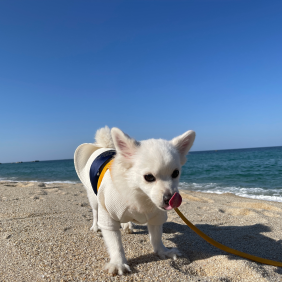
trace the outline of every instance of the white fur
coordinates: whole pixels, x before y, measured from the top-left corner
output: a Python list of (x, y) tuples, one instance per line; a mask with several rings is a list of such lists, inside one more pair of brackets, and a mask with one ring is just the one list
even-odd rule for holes
[(111, 132), (108, 126), (105, 126), (105, 127), (98, 130), (97, 131), (95, 135), (95, 145), (96, 145), (102, 148), (115, 148), (112, 137), (111, 136)]
[[(181, 173), (181, 168), (185, 163), (187, 154), (193, 144), (195, 137), (195, 132), (190, 130), (170, 141), (159, 139), (151, 139), (138, 142), (122, 132), (119, 128), (114, 128), (110, 131), (109, 127), (105, 127), (98, 130), (95, 136), (96, 140), (95, 145), (104, 148), (115, 148), (117, 152), (111, 170), (112, 180), (115, 186), (124, 199), (129, 199), (130, 206), (128, 210), (137, 211), (140, 213), (147, 213), (156, 207), (162, 210), (164, 209), (164, 195), (170, 194), (171, 195), (178, 191), (178, 186), (180, 175), (176, 178), (172, 178), (172, 173), (176, 168)], [(110, 256), (110, 261), (105, 267), (109, 273), (122, 275), (126, 271), (131, 271), (126, 260), (122, 244), (120, 231), (113, 231), (102, 229), (102, 233)], [(150, 241), (153, 247), (154, 252), (161, 258), (169, 257), (174, 259), (181, 254), (177, 249), (167, 249), (163, 244), (161, 239), (162, 235), (162, 225), (148, 225), (148, 229), (150, 236)], [(93, 212), (93, 225), (90, 230), (97, 232), (98, 228), (97, 222), (98, 218), (98, 203), (96, 195), (92, 191), (87, 189), (87, 193)], [(123, 223), (122, 226), (125, 232), (132, 233), (133, 228), (131, 223)], [(148, 174), (152, 174), (157, 179), (153, 182), (147, 182), (143, 176)]]

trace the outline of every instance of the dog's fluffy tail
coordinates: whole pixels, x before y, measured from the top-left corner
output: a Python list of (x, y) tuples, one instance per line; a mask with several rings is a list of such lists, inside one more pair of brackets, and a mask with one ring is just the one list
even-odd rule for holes
[(115, 148), (111, 134), (111, 131), (108, 126), (106, 126), (98, 130), (97, 131), (95, 135), (95, 145), (100, 147), (103, 148)]

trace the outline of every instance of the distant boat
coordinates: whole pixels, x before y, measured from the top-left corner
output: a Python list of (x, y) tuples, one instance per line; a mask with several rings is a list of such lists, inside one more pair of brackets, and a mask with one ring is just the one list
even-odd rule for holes
[(31, 161), (34, 162), (39, 162), (39, 160), (34, 160), (36, 161)]
[(24, 163), (21, 161), (19, 162), (15, 162), (18, 163)]

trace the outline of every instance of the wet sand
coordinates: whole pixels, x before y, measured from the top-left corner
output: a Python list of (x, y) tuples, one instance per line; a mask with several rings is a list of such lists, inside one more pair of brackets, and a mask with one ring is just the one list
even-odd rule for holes
[[(278, 281), (282, 281), (282, 268), (255, 263), (226, 253), (208, 244), (183, 223), (174, 211), (169, 212), (168, 222), (164, 226), (163, 243), (168, 247), (177, 247), (184, 255), (175, 261), (171, 259), (160, 260), (153, 252), (149, 240), (146, 226), (135, 225), (134, 234), (123, 234), (122, 238), (126, 256), (132, 272), (124, 276), (111, 276), (103, 270), (103, 265), (110, 260), (102, 238), (89, 230), (92, 225), (92, 212), (84, 189), (81, 184), (66, 184), (62, 183), (48, 184), (21, 182), (7, 182), (1, 181), (0, 189), (0, 281), (153, 281)], [(219, 195), (186, 191), (181, 191), (183, 202), (179, 209), (196, 226), (213, 239), (232, 248), (258, 256), (273, 260), (282, 261), (282, 203), (264, 201), (238, 197), (231, 194), (225, 194)]]

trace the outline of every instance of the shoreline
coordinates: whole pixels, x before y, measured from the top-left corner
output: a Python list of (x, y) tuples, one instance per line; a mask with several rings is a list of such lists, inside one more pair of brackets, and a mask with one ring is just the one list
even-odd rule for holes
[[(232, 194), (239, 197), (250, 199), (260, 200), (270, 202), (277, 202), (282, 203), (282, 197), (278, 196), (277, 195), (277, 194), (270, 195), (254, 194), (249, 194), (243, 195), (240, 193), (232, 192), (227, 190), (226, 192), (217, 190), (218, 191), (212, 191), (208, 190), (206, 191), (194, 190), (190, 190), (189, 187), (186, 190), (183, 186), (187, 185), (187, 183), (185, 182), (180, 182), (179, 189), (179, 190), (195, 192), (206, 194), (216, 194), (221, 195), (228, 194)], [(9, 180), (1, 179), (0, 177), (0, 185), (5, 182), (18, 183), (36, 183), (44, 183), (48, 185), (54, 184), (81, 184), (81, 182), (79, 181), (51, 181), (29, 180)], [(256, 189), (264, 189), (262, 188), (241, 188), (246, 190), (251, 189), (249, 190)], [(265, 191), (269, 191), (266, 188)], [(228, 186), (227, 189), (229, 188)]]
[[(5, 255), (0, 259), (0, 281), (149, 281), (153, 279), (157, 281), (224, 281), (282, 281), (282, 268), (255, 263), (226, 253), (208, 244), (185, 225), (174, 211), (168, 212), (168, 221), (164, 224), (163, 241), (166, 247), (178, 247), (184, 255), (175, 261), (169, 259), (161, 260), (154, 254), (150, 244), (146, 227), (141, 225), (135, 225), (134, 234), (121, 234), (125, 251), (132, 273), (122, 277), (109, 275), (102, 270), (103, 266), (108, 260), (108, 255), (102, 238), (98, 236), (89, 230), (92, 225), (92, 211), (82, 184), (27, 182), (20, 182), (0, 181), (0, 252)], [(278, 261), (282, 261), (282, 203), (259, 200), (236, 196), (230, 193), (218, 194), (181, 190), (183, 202), (179, 209), (193, 224), (213, 239), (232, 248), (261, 257)]]

